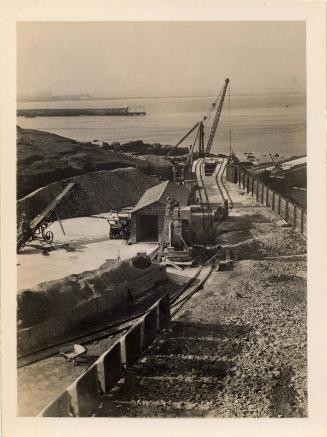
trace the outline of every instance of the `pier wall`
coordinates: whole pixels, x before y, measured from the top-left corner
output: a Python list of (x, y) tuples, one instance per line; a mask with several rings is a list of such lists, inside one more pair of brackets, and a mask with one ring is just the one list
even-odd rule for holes
[(153, 342), (160, 331), (169, 328), (171, 318), (169, 293), (167, 292), (131, 327), (106, 351), (102, 354), (92, 366), (60, 394), (40, 412), (39, 416), (46, 417), (90, 417), (99, 404), (102, 395), (109, 392), (123, 376), (125, 370), (131, 366), (141, 357), (143, 353)]
[(227, 181), (236, 183), (245, 190), (250, 195), (255, 198), (257, 202), (269, 207), (277, 214), (293, 227), (297, 231), (306, 236), (307, 234), (307, 213), (306, 209), (292, 201), (284, 197), (279, 193), (267, 186), (243, 167), (239, 166), (230, 166), (231, 168), (227, 169), (228, 165), (226, 168), (226, 173)]

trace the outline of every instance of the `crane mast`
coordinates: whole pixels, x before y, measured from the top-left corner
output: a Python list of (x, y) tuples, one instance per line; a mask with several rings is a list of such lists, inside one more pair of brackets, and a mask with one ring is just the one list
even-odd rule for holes
[(222, 92), (217, 109), (213, 123), (209, 136), (208, 142), (205, 150), (205, 154), (206, 156), (210, 153), (213, 142), (214, 137), (217, 129), (221, 113), (224, 100), (226, 93), (230, 80), (227, 78), (225, 81)]

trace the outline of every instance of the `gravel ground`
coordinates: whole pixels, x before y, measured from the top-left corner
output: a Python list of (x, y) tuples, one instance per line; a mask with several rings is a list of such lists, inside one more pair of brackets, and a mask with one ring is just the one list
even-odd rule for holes
[(173, 322), (171, 331), (161, 335), (143, 360), (127, 372), (125, 377), (114, 392), (107, 396), (97, 414), (101, 416), (153, 416), (170, 417), (187, 416), (228, 417), (304, 417), (307, 413), (306, 370), (306, 297), (305, 262), (293, 260), (272, 262), (268, 261), (239, 261), (233, 271), (215, 273), (202, 290), (187, 303), (178, 318)]
[(141, 361), (128, 370), (116, 388), (103, 398), (102, 404), (96, 412), (95, 416), (175, 417), (307, 417), (307, 350), (306, 327), (306, 240), (290, 228), (282, 228), (276, 224), (278, 218), (266, 208), (259, 207), (250, 199), (237, 192), (238, 187), (233, 186), (233, 195), (243, 208), (233, 210), (234, 215), (227, 220), (220, 235), (221, 243), (239, 246), (236, 251), (237, 259), (229, 270), (214, 272), (204, 286), (184, 306), (172, 323), (171, 330), (160, 335), (157, 340)]

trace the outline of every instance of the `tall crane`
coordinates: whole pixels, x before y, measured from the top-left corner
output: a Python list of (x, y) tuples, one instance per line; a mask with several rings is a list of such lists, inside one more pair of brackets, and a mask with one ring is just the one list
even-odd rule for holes
[(179, 140), (177, 144), (168, 152), (166, 156), (169, 156), (172, 152), (176, 150), (176, 149), (191, 133), (198, 127), (200, 123), (198, 121), (183, 137), (181, 140)]
[(230, 80), (226, 77), (225, 82), (225, 83), (221, 92), (220, 93), (220, 97), (216, 112), (212, 126), (209, 136), (204, 155), (206, 156), (210, 154), (211, 149), (216, 131), (218, 126), (219, 121), (226, 93)]

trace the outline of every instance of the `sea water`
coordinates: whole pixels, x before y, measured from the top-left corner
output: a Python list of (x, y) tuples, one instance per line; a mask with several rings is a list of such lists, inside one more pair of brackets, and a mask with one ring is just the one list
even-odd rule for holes
[[(207, 114), (216, 97), (169, 97), (163, 98), (101, 99), (69, 101), (35, 102), (18, 102), (18, 109), (37, 108), (91, 108), (122, 107), (126, 104), (132, 108), (142, 106), (146, 112), (146, 116), (90, 116), (68, 117), (38, 117), (32, 118), (18, 117), (17, 124), (24, 128), (42, 130), (80, 141), (115, 142), (124, 143), (135, 140), (142, 140), (147, 143), (155, 143), (175, 145), (189, 130)], [(296, 94), (259, 94), (253, 95), (231, 96), (230, 100), (226, 97), (212, 148), (213, 153), (228, 153), (231, 146), (238, 156), (251, 151), (254, 155), (280, 154), (280, 156), (301, 155), (306, 154), (306, 104), (304, 95)], [(215, 111), (214, 110), (205, 130), (205, 144), (208, 139)], [(181, 145), (190, 146), (195, 138), (195, 130)]]

